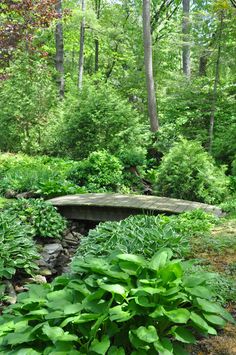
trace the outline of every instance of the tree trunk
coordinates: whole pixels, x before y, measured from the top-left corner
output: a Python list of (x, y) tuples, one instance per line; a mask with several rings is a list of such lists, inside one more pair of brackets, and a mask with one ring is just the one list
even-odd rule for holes
[(81, 7), (83, 15), (81, 22), (80, 31), (80, 44), (79, 59), (78, 78), (78, 87), (79, 91), (82, 89), (83, 77), (84, 57), (84, 46), (85, 28), (85, 0), (81, 0)]
[(182, 28), (183, 40), (182, 53), (183, 71), (184, 75), (189, 79), (191, 74), (190, 50), (190, 15), (189, 17), (190, 11), (190, 0), (182, 0), (183, 12)]
[[(97, 37), (94, 42), (95, 44), (95, 72), (97, 72), (99, 68), (99, 41)], [(101, 0), (95, 0), (95, 11), (97, 19), (98, 21), (100, 17), (101, 4)]]
[(56, 8), (58, 15), (59, 19), (56, 25), (55, 36), (56, 47), (56, 51), (55, 64), (58, 75), (57, 77), (57, 81), (59, 88), (59, 94), (61, 98), (64, 97), (65, 86), (64, 75), (64, 46), (63, 35), (62, 14), (62, 0), (58, 0), (56, 4)]
[(203, 76), (202, 77), (207, 75), (206, 69), (207, 67), (208, 59), (209, 55), (207, 51), (205, 50), (201, 55), (199, 59), (199, 76)]
[(218, 45), (217, 56), (215, 66), (215, 74), (213, 91), (212, 96), (212, 100), (210, 116), (209, 140), (209, 152), (211, 155), (212, 151), (212, 148), (214, 136), (215, 115), (217, 98), (217, 90), (219, 81), (220, 73), (220, 66), (221, 50), (221, 46), (223, 27), (223, 12), (221, 12), (219, 30), (218, 41)]
[(159, 128), (159, 124), (157, 112), (157, 106), (156, 101), (154, 81), (153, 72), (152, 47), (151, 29), (150, 22), (150, 0), (143, 0), (143, 30), (144, 52), (145, 69), (148, 101), (148, 108), (151, 130), (153, 132), (157, 132)]

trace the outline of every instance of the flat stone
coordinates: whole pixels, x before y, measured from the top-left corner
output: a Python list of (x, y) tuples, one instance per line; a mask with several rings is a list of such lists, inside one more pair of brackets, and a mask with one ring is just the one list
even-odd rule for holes
[(43, 254), (46, 253), (52, 255), (50, 254), (55, 254), (59, 255), (60, 252), (63, 251), (63, 248), (61, 244), (59, 243), (51, 243), (53, 244), (48, 244), (44, 245), (43, 250)]

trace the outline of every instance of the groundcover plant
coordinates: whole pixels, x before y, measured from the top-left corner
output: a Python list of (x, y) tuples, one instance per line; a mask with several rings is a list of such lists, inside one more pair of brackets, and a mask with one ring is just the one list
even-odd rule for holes
[(215, 335), (218, 328), (223, 327), (227, 321), (233, 321), (231, 315), (220, 306), (212, 301), (214, 295), (207, 285), (209, 274), (184, 276), (182, 261), (172, 258), (172, 253), (170, 249), (162, 249), (148, 261), (143, 257), (132, 254), (120, 254), (114, 255), (109, 258), (75, 258), (71, 267), (72, 273), (55, 278), (52, 284), (38, 285), (31, 285), (28, 292), (20, 294), (16, 304), (6, 309), (0, 321), (0, 353), (9, 355), (18, 354), (59, 354), (63, 355), (90, 354), (130, 354), (134, 355), (147, 354), (186, 354), (188, 344), (196, 343), (196, 335)]

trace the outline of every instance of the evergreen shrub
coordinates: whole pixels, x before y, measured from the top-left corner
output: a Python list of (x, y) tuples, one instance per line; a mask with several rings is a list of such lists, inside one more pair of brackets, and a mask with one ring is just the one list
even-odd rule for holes
[(213, 158), (207, 154), (198, 142), (182, 139), (181, 141), (175, 144), (163, 158), (158, 170), (156, 185), (156, 194), (165, 196), (214, 204), (220, 203), (228, 195), (228, 187), (229, 181), (225, 174), (225, 167), (217, 167), (214, 162)]

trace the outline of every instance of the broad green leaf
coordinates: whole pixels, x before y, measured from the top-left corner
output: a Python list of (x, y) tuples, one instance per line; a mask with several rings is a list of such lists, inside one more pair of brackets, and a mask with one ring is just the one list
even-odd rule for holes
[(173, 254), (171, 250), (169, 249), (163, 249), (154, 255), (150, 261), (148, 266), (152, 269), (155, 270), (157, 270), (165, 265), (167, 261), (171, 258)]
[(118, 284), (113, 284), (111, 285), (103, 283), (99, 283), (99, 286), (103, 289), (109, 292), (119, 294), (123, 296), (125, 296), (126, 292), (127, 292), (126, 289), (122, 286)]
[(190, 312), (186, 309), (182, 308), (178, 308), (178, 309), (170, 311), (166, 311), (164, 312), (167, 317), (172, 321), (176, 323), (182, 323), (186, 324), (189, 319), (190, 315)]
[(146, 264), (146, 260), (141, 256), (139, 256), (131, 254), (118, 254), (116, 257), (121, 260), (131, 262), (135, 264), (137, 264), (141, 266), (144, 266), (144, 268)]
[(104, 335), (100, 341), (96, 339), (93, 340), (89, 349), (89, 350), (102, 355), (106, 354), (107, 351), (110, 345), (110, 341), (108, 337)]
[(193, 334), (187, 329), (183, 327), (177, 326), (175, 326), (171, 328), (171, 334), (173, 334), (176, 340), (177, 340), (184, 343), (194, 344), (196, 341), (196, 340)]
[(186, 287), (185, 290), (192, 295), (206, 299), (211, 299), (213, 295), (209, 288), (202, 286), (195, 286), (197, 287), (189, 288)]
[(234, 323), (235, 322), (233, 318), (230, 314), (230, 313), (225, 310), (224, 308), (219, 305), (215, 303), (213, 303), (203, 299), (197, 298), (196, 300), (199, 307), (204, 311), (208, 313), (214, 313), (220, 315), (224, 318), (230, 322)]
[(62, 328), (58, 327), (51, 327), (47, 324), (45, 324), (42, 328), (43, 333), (53, 342), (54, 342), (61, 339), (60, 338), (64, 335), (64, 332)]
[(131, 317), (132, 319), (133, 314), (127, 311), (125, 311), (123, 310), (121, 305), (119, 305), (114, 307), (109, 310), (110, 317), (109, 317), (111, 321), (123, 322), (129, 320)]
[(159, 305), (153, 312), (148, 315), (153, 318), (158, 318), (164, 315), (165, 311), (164, 307)]
[(208, 325), (208, 323), (200, 316), (196, 313), (192, 311), (190, 315), (190, 318), (193, 322), (196, 325), (201, 329), (205, 331), (210, 334), (215, 335), (217, 334), (216, 330)]
[(221, 317), (213, 314), (203, 313), (205, 319), (209, 322), (213, 324), (217, 325), (221, 327), (224, 327), (226, 323), (226, 321)]
[(158, 340), (159, 338), (157, 334), (156, 328), (155, 327), (150, 325), (150, 326), (147, 327), (141, 326), (137, 329), (133, 331), (134, 335), (135, 333), (139, 339), (143, 341), (148, 343), (152, 343)]
[(157, 341), (154, 342), (154, 347), (158, 352), (158, 354), (165, 355), (172, 355), (173, 353), (173, 346), (170, 340), (166, 338), (162, 338)]
[(122, 271), (123, 271), (130, 275), (135, 275), (137, 274), (137, 270), (141, 267), (139, 265), (132, 263), (128, 261), (121, 261), (119, 264), (120, 267)]
[(74, 304), (66, 305), (64, 309), (64, 314), (66, 315), (79, 313), (83, 308), (83, 305), (79, 303)]

